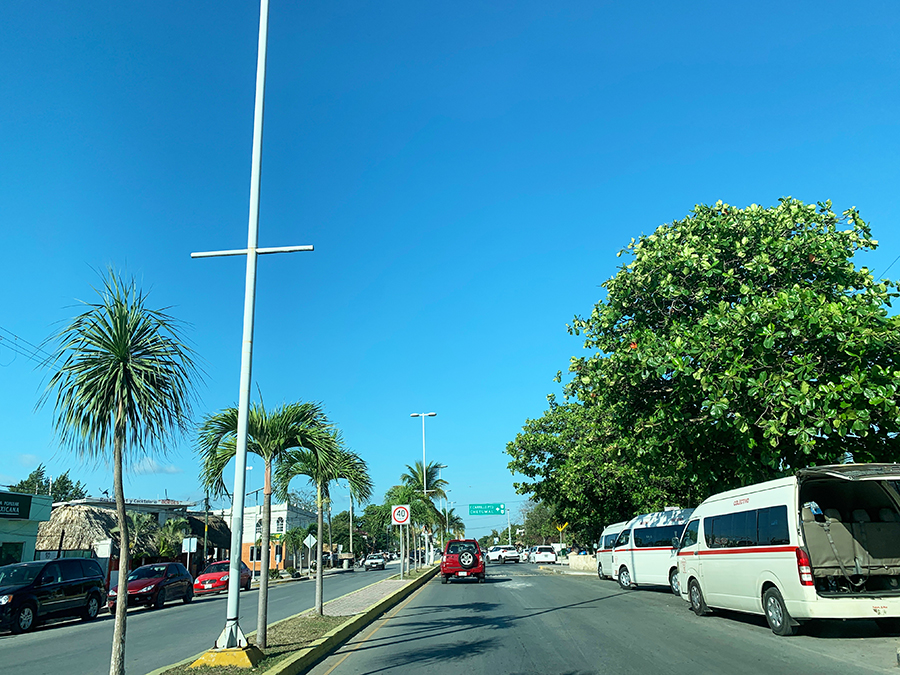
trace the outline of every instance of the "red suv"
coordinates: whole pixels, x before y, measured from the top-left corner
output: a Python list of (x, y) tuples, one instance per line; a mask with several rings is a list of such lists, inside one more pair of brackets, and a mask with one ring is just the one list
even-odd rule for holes
[(474, 578), (483, 583), (485, 578), (485, 563), (483, 554), (476, 540), (451, 540), (447, 542), (446, 547), (441, 559), (441, 567), (442, 583), (446, 583), (452, 578)]

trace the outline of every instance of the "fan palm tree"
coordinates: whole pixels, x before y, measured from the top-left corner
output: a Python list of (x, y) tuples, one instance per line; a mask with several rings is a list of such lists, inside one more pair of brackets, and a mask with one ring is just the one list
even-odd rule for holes
[[(264, 493), (261, 534), (261, 568), (256, 645), (265, 650), (267, 635), (267, 606), (271, 504), (273, 467), (290, 449), (315, 448), (331, 443), (330, 425), (319, 404), (307, 402), (287, 403), (272, 411), (266, 410), (262, 403), (252, 405), (249, 412), (247, 432), (247, 450), (261, 457), (265, 463)], [(200, 426), (198, 448), (202, 461), (201, 482), (217, 496), (221, 496), (226, 490), (224, 475), (226, 467), (236, 454), (238, 408), (229, 408), (206, 418)]]
[(286, 496), (292, 479), (298, 476), (305, 476), (316, 485), (317, 521), (316, 607), (314, 612), (321, 617), (323, 611), (323, 581), (321, 560), (323, 551), (324, 505), (330, 497), (329, 486), (332, 481), (346, 480), (354, 500), (359, 504), (365, 503), (371, 496), (373, 485), (365, 462), (357, 454), (343, 448), (342, 441), (338, 431), (331, 429), (331, 443), (314, 448), (306, 448), (290, 452), (282, 459), (276, 472), (276, 482), (279, 499)]
[[(98, 301), (84, 304), (88, 307), (50, 340), (56, 344), (50, 364), (59, 370), (52, 376), (38, 406), (54, 398), (54, 429), (61, 443), (83, 457), (112, 464), (117, 520), (120, 536), (119, 578), (124, 580), (128, 575), (130, 560), (130, 541), (122, 478), (126, 462), (138, 456), (164, 450), (166, 442), (189, 425), (193, 381), (197, 375), (191, 351), (183, 342), (180, 324), (164, 311), (146, 307), (147, 295), (110, 269), (103, 278)], [(126, 599), (124, 594), (117, 604), (110, 667), (110, 675), (119, 675), (125, 672)]]

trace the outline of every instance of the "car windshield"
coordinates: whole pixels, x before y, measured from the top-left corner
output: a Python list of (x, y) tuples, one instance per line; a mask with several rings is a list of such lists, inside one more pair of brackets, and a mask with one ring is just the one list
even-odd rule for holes
[(225, 572), (229, 570), (230, 566), (230, 562), (219, 562), (208, 566), (203, 572), (203, 574), (209, 574)]
[(43, 568), (41, 565), (14, 564), (0, 567), (0, 586), (11, 585), (21, 585), (33, 582)]
[(167, 567), (166, 565), (148, 565), (136, 569), (128, 575), (128, 581), (131, 581), (143, 579), (150, 579), (164, 577), (166, 573)]

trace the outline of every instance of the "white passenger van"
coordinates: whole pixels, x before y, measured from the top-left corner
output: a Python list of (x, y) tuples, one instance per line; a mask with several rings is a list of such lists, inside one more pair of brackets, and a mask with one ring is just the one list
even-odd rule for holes
[(872, 618), (890, 632), (900, 627), (900, 464), (849, 464), (807, 468), (792, 476), (725, 492), (708, 498), (694, 510), (681, 539), (678, 554), (680, 593), (698, 615), (706, 614), (712, 607), (765, 615), (771, 629), (778, 635), (792, 635), (801, 622), (811, 619)]
[(668, 509), (662, 512), (640, 515), (628, 522), (618, 536), (613, 548), (611, 565), (613, 579), (617, 580), (623, 589), (630, 589), (640, 585), (652, 585), (669, 586), (675, 594), (679, 594), (678, 583), (676, 545), (694, 509)]
[(605, 527), (601, 534), (597, 549), (597, 569), (599, 578), (612, 578), (612, 554), (613, 546), (618, 536), (625, 527), (628, 521), (623, 521)]

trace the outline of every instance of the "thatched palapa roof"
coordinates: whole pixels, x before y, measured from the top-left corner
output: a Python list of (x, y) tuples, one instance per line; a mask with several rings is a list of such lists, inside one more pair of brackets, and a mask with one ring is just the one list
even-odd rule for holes
[(94, 543), (114, 537), (112, 531), (117, 525), (115, 512), (105, 509), (84, 505), (66, 505), (53, 509), (50, 520), (39, 524), (36, 546), (36, 550), (58, 550), (60, 543), (60, 536), (63, 535), (62, 550), (90, 550)]

